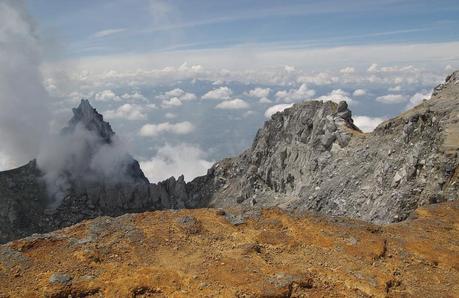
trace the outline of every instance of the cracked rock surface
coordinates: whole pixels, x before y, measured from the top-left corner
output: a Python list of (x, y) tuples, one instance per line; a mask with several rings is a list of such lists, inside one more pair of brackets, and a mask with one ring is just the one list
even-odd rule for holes
[(441, 85), (436, 88), (433, 96), (416, 107), (380, 124), (372, 133), (362, 133), (353, 123), (351, 114), (345, 102), (338, 103), (310, 101), (298, 104), (272, 116), (258, 132), (252, 146), (239, 156), (218, 162), (209, 170), (208, 179), (214, 188), (201, 195), (207, 199), (211, 207), (231, 207), (247, 210), (254, 208), (276, 206), (292, 212), (312, 211), (334, 216), (346, 216), (377, 223), (397, 222), (406, 219), (413, 210), (422, 205), (458, 199), (459, 189), (458, 151), (459, 145), (459, 72), (455, 72)]

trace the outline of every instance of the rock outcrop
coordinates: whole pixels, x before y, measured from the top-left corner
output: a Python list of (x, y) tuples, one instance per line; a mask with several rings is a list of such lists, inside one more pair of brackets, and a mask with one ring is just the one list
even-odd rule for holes
[(377, 223), (397, 222), (407, 218), (413, 210), (422, 205), (458, 199), (459, 193), (458, 167), (459, 129), (459, 72), (454, 72), (443, 84), (436, 88), (431, 99), (404, 113), (379, 125), (373, 133), (362, 133), (354, 124), (346, 103), (306, 101), (276, 114), (258, 132), (252, 147), (237, 157), (226, 159), (215, 164), (209, 171), (203, 195), (210, 206), (227, 208), (239, 205), (239, 209), (246, 210), (262, 207), (278, 207), (294, 212), (314, 211), (334, 216), (347, 216)]

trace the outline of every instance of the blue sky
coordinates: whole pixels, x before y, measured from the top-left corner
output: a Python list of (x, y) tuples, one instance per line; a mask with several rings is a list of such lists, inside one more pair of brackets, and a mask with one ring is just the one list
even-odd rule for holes
[(40, 24), (45, 36), (52, 32), (56, 41), (65, 51), (65, 56), (73, 57), (119, 53), (138, 53), (154, 51), (165, 51), (173, 49), (195, 49), (228, 47), (244, 44), (259, 44), (271, 46), (311, 47), (325, 47), (343, 45), (399, 43), (424, 43), (454, 41), (458, 39), (459, 3), (454, 0), (432, 1), (390, 0), (370, 1), (344, 0), (308, 1), (249, 1), (245, 0), (225, 1), (194, 0), (190, 1), (123, 0), (105, 1), (34, 0), (28, 1), (29, 11)]
[[(0, 50), (0, 78), (20, 82), (28, 75), (39, 79), (27, 82), (20, 91), (9, 86), (0, 90), (0, 115), (17, 115), (16, 106), (30, 107), (30, 97), (35, 105), (48, 107), (49, 111), (43, 111), (41, 119), (50, 119), (51, 130), (57, 133), (71, 116), (71, 108), (77, 106), (81, 98), (87, 98), (106, 118), (140, 164), (152, 182), (183, 174), (187, 180), (205, 173), (211, 163), (225, 157), (238, 154), (250, 145), (257, 131), (273, 112), (305, 100), (348, 101), (356, 123), (363, 131), (371, 131), (378, 124), (429, 98), (432, 88), (443, 81), (446, 75), (459, 68), (459, 2), (455, 0), (430, 1), (392, 0), (257, 1), (237, 0), (230, 1), (100, 0), (0, 0), (0, 8), (9, 7), (18, 15), (0, 10), (0, 41), (12, 46)], [(0, 148), (0, 170), (19, 165), (37, 156), (33, 149), (18, 156), (21, 146), (11, 146), (10, 151)], [(14, 144), (13, 133), (0, 125), (0, 138)], [(31, 126), (36, 127), (35, 115), (24, 115), (24, 119), (31, 119)], [(46, 96), (34, 96), (41, 87)], [(30, 141), (28, 135), (24, 134), (23, 142)], [(11, 111), (4, 109), (10, 103)]]

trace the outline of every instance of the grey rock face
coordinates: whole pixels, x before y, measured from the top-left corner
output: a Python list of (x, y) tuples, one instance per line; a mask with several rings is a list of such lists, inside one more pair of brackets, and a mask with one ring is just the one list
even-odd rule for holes
[(112, 139), (115, 134), (112, 129), (109, 123), (103, 120), (103, 116), (96, 111), (90, 104), (88, 100), (82, 99), (80, 105), (76, 108), (72, 109), (73, 113), (73, 117), (69, 122), (67, 127), (62, 130), (62, 134), (69, 134), (75, 131), (76, 127), (80, 124), (84, 126), (88, 131), (94, 132), (101, 137), (103, 141), (107, 143), (111, 143)]
[[(420, 205), (458, 199), (459, 190), (458, 172), (459, 124), (459, 71), (447, 78), (446, 82), (438, 87), (431, 100), (427, 101), (395, 118), (384, 122), (371, 133), (362, 133), (354, 124), (346, 103), (318, 102), (303, 102), (276, 114), (258, 132), (252, 147), (239, 156), (218, 162), (209, 171), (205, 197), (211, 206), (225, 208), (237, 205), (244, 210), (277, 206), (292, 212), (312, 211), (335, 216), (347, 216), (378, 223), (396, 222), (407, 218), (411, 211)], [(248, 199), (256, 199), (256, 206)]]

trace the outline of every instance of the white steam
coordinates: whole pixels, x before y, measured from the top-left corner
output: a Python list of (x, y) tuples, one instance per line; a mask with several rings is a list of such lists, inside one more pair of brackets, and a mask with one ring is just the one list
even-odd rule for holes
[(94, 182), (115, 183), (126, 182), (133, 178), (128, 175), (128, 169), (132, 164), (133, 160), (129, 155), (125, 147), (120, 140), (115, 137), (112, 138), (112, 142), (108, 143), (94, 132), (88, 130), (81, 124), (77, 124), (73, 132), (49, 137), (46, 147), (43, 148), (37, 158), (38, 167), (45, 173), (44, 178), (47, 184), (48, 192), (50, 194), (52, 201), (51, 207), (57, 207), (73, 187), (79, 186), (71, 183), (79, 183), (88, 184)]
[(41, 141), (48, 132), (49, 108), (49, 97), (42, 83), (42, 78), (39, 70), (40, 62), (40, 44), (30, 18), (26, 11), (24, 1), (18, 0), (0, 0), (0, 138), (1, 142), (0, 153), (9, 161), (8, 165), (19, 165), (26, 162), (35, 157), (39, 150)]
[(32, 20), (26, 10), (25, 0), (0, 0), (0, 160), (0, 170), (19, 166), (36, 157), (38, 166), (43, 173), (49, 194), (53, 200), (54, 207), (58, 206), (71, 187), (71, 183), (84, 183), (93, 181), (112, 182), (125, 181), (127, 172), (132, 164), (133, 160), (128, 154), (126, 149), (114, 136), (110, 144), (103, 140), (97, 133), (90, 131), (81, 125), (77, 125), (73, 131), (57, 135), (51, 135), (49, 130), (50, 116), (50, 98), (44, 86), (40, 71), (41, 57), (41, 44)]

